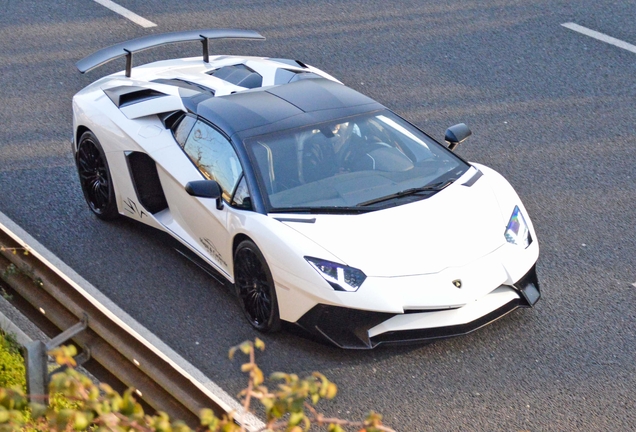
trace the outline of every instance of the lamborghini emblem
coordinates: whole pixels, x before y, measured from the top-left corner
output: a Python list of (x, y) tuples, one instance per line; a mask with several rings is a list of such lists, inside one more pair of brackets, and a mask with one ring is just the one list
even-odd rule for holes
[(451, 281), (456, 288), (462, 288), (462, 281), (459, 279)]

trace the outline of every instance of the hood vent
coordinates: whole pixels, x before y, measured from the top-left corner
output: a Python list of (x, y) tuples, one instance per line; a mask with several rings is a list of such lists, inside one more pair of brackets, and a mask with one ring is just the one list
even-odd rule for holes
[(475, 174), (464, 183), (461, 185), (469, 187), (473, 185), (477, 180), (483, 176), (483, 173), (478, 169), (477, 168)]

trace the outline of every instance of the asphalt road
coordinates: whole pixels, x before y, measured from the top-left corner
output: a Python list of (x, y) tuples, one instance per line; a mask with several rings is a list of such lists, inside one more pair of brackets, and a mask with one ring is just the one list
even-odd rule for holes
[[(369, 352), (342, 351), (286, 332), (264, 337), (268, 350), (258, 358), (264, 370), (307, 373), (319, 369), (339, 385), (339, 396), (323, 408), (330, 413), (357, 418), (372, 409), (383, 413), (387, 424), (403, 431), (561, 431), (572, 430), (609, 431), (636, 430), (636, 295), (636, 180), (635, 77), (636, 54), (571, 31), (560, 25), (570, 21), (636, 45), (636, 2), (527, 0), (473, 1), (203, 1), (153, 2), (122, 0), (118, 3), (158, 25), (147, 30), (91, 1), (2, 1), (0, 12), (0, 209), (228, 392), (235, 395), (245, 383), (237, 363), (227, 360), (227, 347), (255, 336), (229, 292), (159, 241), (153, 231), (128, 221), (105, 223), (93, 218), (83, 200), (70, 152), (72, 94), (99, 77), (123, 68), (117, 61), (82, 77), (73, 62), (102, 47), (152, 33), (212, 27), (255, 29), (267, 37), (267, 41), (214, 43), (212, 52), (295, 58), (316, 66), (387, 105), (441, 140), (447, 126), (460, 122), (470, 125), (474, 135), (458, 150), (464, 157), (493, 167), (509, 179), (522, 198), (537, 228), (541, 251), (539, 271), (544, 297), (535, 309), (518, 311), (471, 335), (422, 346), (381, 347)], [(137, 56), (139, 62), (200, 53), (198, 47), (177, 45)]]

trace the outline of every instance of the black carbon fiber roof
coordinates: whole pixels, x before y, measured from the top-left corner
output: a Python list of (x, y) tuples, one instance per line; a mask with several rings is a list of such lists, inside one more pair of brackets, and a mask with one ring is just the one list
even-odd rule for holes
[(203, 101), (197, 106), (197, 114), (223, 128), (229, 136), (239, 132), (257, 128), (264, 133), (282, 128), (293, 127), (311, 123), (316, 117), (315, 113), (320, 113), (319, 117), (343, 117), (351, 110), (359, 113), (361, 106), (368, 106), (370, 110), (383, 107), (373, 100), (344, 85), (325, 79), (307, 79), (288, 84), (246, 91), (230, 95), (210, 98)]

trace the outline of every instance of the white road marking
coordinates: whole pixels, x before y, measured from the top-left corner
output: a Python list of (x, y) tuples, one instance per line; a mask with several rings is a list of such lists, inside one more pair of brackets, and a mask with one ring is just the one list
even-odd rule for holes
[(142, 17), (119, 5), (110, 0), (94, 0), (94, 1), (115, 12), (130, 20), (139, 25), (145, 28), (156, 27), (156, 24)]
[(618, 47), (624, 49), (633, 53), (636, 53), (636, 46), (615, 38), (607, 35), (587, 28), (573, 23), (563, 23), (561, 25), (569, 29), (593, 38)]

